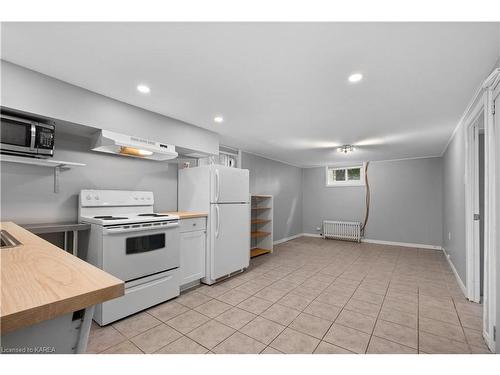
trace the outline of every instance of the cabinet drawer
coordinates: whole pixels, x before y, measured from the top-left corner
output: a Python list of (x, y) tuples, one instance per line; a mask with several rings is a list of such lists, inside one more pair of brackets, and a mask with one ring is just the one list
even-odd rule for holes
[(199, 217), (201, 218), (197, 218), (183, 219), (179, 221), (180, 225), (180, 232), (185, 232), (199, 230), (205, 230), (206, 228), (206, 217)]

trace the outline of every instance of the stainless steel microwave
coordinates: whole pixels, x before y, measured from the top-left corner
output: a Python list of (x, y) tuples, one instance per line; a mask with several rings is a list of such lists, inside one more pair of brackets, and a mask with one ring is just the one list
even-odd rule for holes
[(53, 156), (54, 150), (55, 126), (52, 124), (47, 124), (8, 115), (0, 114), (0, 152), (5, 153), (25, 156), (38, 157), (49, 157)]

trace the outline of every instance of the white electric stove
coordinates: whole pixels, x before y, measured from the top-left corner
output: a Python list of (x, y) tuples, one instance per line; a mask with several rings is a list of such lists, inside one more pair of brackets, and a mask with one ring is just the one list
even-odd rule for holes
[(96, 306), (94, 320), (102, 326), (172, 298), (179, 295), (179, 216), (153, 213), (154, 197), (152, 192), (142, 191), (96, 190), (81, 190), (79, 197), (79, 222), (91, 224), (88, 251), (86, 258), (88, 262), (125, 281), (125, 295)]

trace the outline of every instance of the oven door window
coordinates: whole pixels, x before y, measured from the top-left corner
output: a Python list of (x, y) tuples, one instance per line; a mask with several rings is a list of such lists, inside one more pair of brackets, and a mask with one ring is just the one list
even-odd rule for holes
[(30, 147), (31, 143), (31, 124), (10, 119), (2, 117), (1, 119), (0, 134), (0, 140), (2, 144), (12, 145), (16, 146), (25, 147)]
[(142, 253), (152, 251), (159, 249), (163, 249), (165, 246), (165, 232), (160, 234), (146, 235), (145, 236), (131, 237), (126, 239), (126, 255), (133, 254)]

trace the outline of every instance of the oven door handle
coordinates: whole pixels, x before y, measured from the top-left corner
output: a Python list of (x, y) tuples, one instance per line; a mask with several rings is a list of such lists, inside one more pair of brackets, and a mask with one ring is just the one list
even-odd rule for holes
[(173, 223), (169, 223), (165, 225), (152, 225), (136, 227), (125, 228), (121, 227), (108, 227), (103, 228), (103, 234), (107, 235), (134, 232), (143, 231), (158, 230), (167, 229), (171, 228), (176, 227), (179, 225), (177, 221)]

